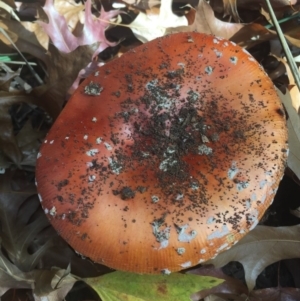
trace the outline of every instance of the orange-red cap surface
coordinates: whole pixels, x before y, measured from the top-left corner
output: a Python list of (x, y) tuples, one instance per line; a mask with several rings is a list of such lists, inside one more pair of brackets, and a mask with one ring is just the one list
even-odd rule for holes
[(37, 161), (37, 186), (43, 208), (53, 226), (74, 249), (95, 261), (116, 269), (144, 273), (174, 272), (203, 262), (232, 246), (256, 225), (272, 201), (284, 170), (287, 154), (287, 135), (284, 112), (272, 82), (251, 55), (233, 43), (216, 37), (197, 33), (179, 33), (160, 38), (143, 45), (106, 64), (84, 81), (74, 94), (51, 129), (42, 146)]

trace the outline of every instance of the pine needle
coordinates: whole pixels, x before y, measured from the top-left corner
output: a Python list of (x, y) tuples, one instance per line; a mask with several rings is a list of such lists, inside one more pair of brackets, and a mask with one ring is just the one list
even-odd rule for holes
[(291, 71), (295, 80), (295, 82), (299, 90), (300, 90), (300, 74), (297, 66), (294, 59), (287, 42), (278, 22), (276, 16), (269, 0), (265, 0), (266, 4), (267, 4), (268, 8), (272, 21), (274, 25), (280, 41), (286, 56), (287, 60), (288, 63), (291, 69)]

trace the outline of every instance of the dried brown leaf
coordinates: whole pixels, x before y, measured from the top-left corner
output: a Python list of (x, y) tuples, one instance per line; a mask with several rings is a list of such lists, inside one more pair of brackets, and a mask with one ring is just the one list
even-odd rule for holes
[[(8, 192), (4, 192), (0, 191), (1, 195), (0, 204), (0, 210), (1, 228), (0, 235), (2, 239), (2, 246), (5, 250), (11, 262), (22, 271), (30, 271), (38, 264), (40, 259), (46, 251), (52, 245), (51, 236), (46, 242), (42, 232), (50, 225), (48, 221), (41, 209), (38, 198), (29, 194), (23, 194)], [(34, 251), (31, 255), (30, 250)]]
[(190, 270), (188, 273), (204, 276), (209, 276), (218, 278), (224, 280), (224, 282), (215, 287), (210, 289), (202, 290), (192, 295), (191, 299), (194, 301), (198, 301), (211, 295), (223, 294), (225, 296), (230, 296), (234, 295), (239, 296), (244, 295), (244, 296), (248, 294), (248, 288), (240, 281), (224, 274), (221, 269), (213, 267), (213, 265), (206, 265)]
[(78, 23), (83, 23), (84, 21), (84, 8), (85, 8), (82, 2), (76, 2), (73, 0), (66, 1), (64, 0), (55, 0), (54, 5), (55, 8), (60, 15), (63, 15), (66, 21), (68, 26), (72, 32), (73, 32), (76, 27), (78, 27)]
[(47, 70), (49, 75), (44, 86), (40, 86), (33, 91), (33, 94), (39, 102), (34, 104), (44, 108), (53, 118), (57, 117), (68, 97), (68, 91), (77, 77), (79, 72), (87, 66), (91, 62), (91, 58), (94, 52), (93, 48), (89, 46), (80, 46), (71, 53), (65, 54), (58, 52), (57, 49), (50, 49), (51, 55), (51, 64), (49, 65)]
[[(248, 23), (250, 24), (246, 24), (238, 31), (232, 36), (231, 40), (235, 42), (242, 47), (248, 47), (248, 48), (258, 44), (262, 42), (277, 39), (278, 41), (278, 37), (275, 31), (273, 30), (268, 29), (262, 25), (257, 23)], [(297, 34), (298, 35), (294, 34), (292, 35), (287, 33), (283, 31), (286, 38), (290, 43), (298, 47), (300, 47), (300, 39), (294, 36), (300, 36), (298, 31)]]
[(2, 2), (6, 3), (8, 5), (13, 8), (16, 8), (16, 5), (14, 0), (2, 0)]
[(242, 47), (251, 47), (264, 41), (267, 41), (273, 39), (277, 37), (275, 33), (269, 30), (268, 30), (263, 26), (257, 23), (249, 23), (251, 24), (247, 24), (232, 36), (231, 40), (233, 41)]
[(296, 301), (300, 300), (300, 289), (294, 288), (290, 288), (286, 287), (282, 288), (283, 287), (279, 287), (275, 288), (269, 288), (258, 290), (252, 291), (250, 295), (248, 300), (251, 301), (266, 301), (264, 300), (273, 301)]
[[(29, 95), (24, 92), (18, 92), (14, 93), (10, 92), (0, 91), (0, 125), (1, 129), (0, 134), (0, 167), (8, 168), (12, 164), (18, 166), (35, 166), (36, 157), (40, 144), (40, 139), (44, 137), (46, 133), (46, 131), (34, 129), (31, 124), (30, 120), (26, 123), (24, 127), (20, 130), (18, 134), (14, 134), (14, 128), (11, 115), (8, 112), (12, 105), (18, 104), (24, 102), (24, 103), (35, 104), (45, 109), (49, 109), (50, 113), (53, 113), (55, 117), (59, 114), (61, 107), (57, 109), (54, 101), (47, 104), (42, 97), (35, 97), (31, 94), (37, 93), (35, 88), (34, 92)], [(52, 111), (56, 109), (57, 112)]]
[(153, 10), (148, 11), (148, 13), (140, 12), (138, 15), (130, 25), (130, 27), (137, 39), (144, 43), (151, 40), (164, 35), (168, 32), (168, 28), (172, 27), (187, 26), (188, 22), (185, 16), (178, 16), (173, 13), (172, 8), (172, 0), (164, 0), (161, 4), (159, 11), (159, 14), (153, 12)]
[(143, 10), (147, 9), (151, 9), (152, 7), (159, 6), (161, 2), (161, 0), (149, 0), (145, 1), (141, 0), (124, 0), (121, 2), (128, 3), (126, 4), (131, 5), (138, 9)]
[(40, 301), (59, 301), (63, 300), (72, 287), (74, 283), (79, 279), (74, 277), (73, 277), (68, 269), (66, 270), (55, 268), (51, 270), (34, 270), (30, 272), (25, 273), (18, 269), (14, 264), (10, 262), (0, 250), (0, 298), (8, 289), (13, 288), (15, 289), (20, 288), (34, 289), (34, 296), (35, 300)]
[(14, 163), (15, 165), (20, 166), (22, 159), (22, 155), (21, 151), (18, 146), (16, 138), (13, 132), (13, 127), (11, 118), (8, 112), (8, 110), (9, 106), (5, 105), (0, 105), (0, 129), (1, 127), (0, 136), (0, 153), (2, 153), (3, 158), (7, 158), (10, 163)]
[(224, 10), (225, 14), (233, 16), (233, 17), (237, 22), (239, 19), (239, 15), (237, 9), (237, 0), (223, 0)]
[(296, 176), (300, 179), (300, 122), (300, 117), (293, 106), (293, 103), (290, 95), (287, 91), (285, 95), (279, 91), (279, 94), (282, 101), (287, 112), (289, 117), (287, 123), (289, 136), (288, 134), (289, 149), (288, 162), (288, 167), (293, 171)]
[(259, 290), (252, 291), (249, 295), (238, 295), (232, 294), (232, 295), (220, 293), (218, 294), (213, 294), (204, 298), (204, 301), (267, 301), (298, 301), (300, 297), (300, 289), (294, 288), (285, 288), (277, 287), (275, 288), (267, 288)]
[[(39, 44), (43, 49), (42, 51), (46, 54), (46, 53), (48, 49), (49, 41), (49, 37), (47, 34), (40, 25), (36, 22), (21, 22), (22, 25), (27, 31), (32, 33), (32, 37), (31, 35), (28, 39), (28, 41), (32, 41), (33, 36)], [(48, 55), (47, 58), (48, 60)]]
[(212, 264), (217, 267), (221, 267), (231, 261), (238, 261), (243, 265), (245, 272), (245, 276), (246, 282), (250, 291), (254, 288), (256, 279), (266, 266), (283, 259), (295, 258), (299, 258), (300, 238), (300, 225), (297, 226), (273, 228), (275, 227), (258, 226), (233, 247), (227, 251), (218, 255), (216, 258), (207, 262), (208, 264)]
[[(219, 294), (214, 294), (210, 295), (203, 299), (205, 301), (248, 301), (250, 300), (248, 295), (243, 294), (241, 295), (228, 294), (218, 293)], [(257, 299), (256, 301), (258, 301)]]
[(175, 29), (170, 29), (169, 32), (194, 31), (202, 33), (213, 34), (224, 38), (229, 39), (236, 33), (244, 27), (244, 24), (224, 22), (216, 18), (212, 9), (210, 5), (204, 0), (200, 0), (198, 5), (195, 10), (191, 9), (190, 14), (195, 14), (194, 19), (191, 25), (183, 27), (178, 27)]
[(4, 2), (6, 1), (1, 1), (0, 4), (0, 16), (3, 18), (7, 18), (9, 19), (11, 17), (17, 20), (19, 20), (19, 18), (15, 12), (14, 13), (15, 4), (11, 3), (10, 4), (6, 3)]
[[(231, 7), (235, 1), (237, 8), (240, 8), (252, 10), (259, 10), (262, 6), (266, 7), (265, 1), (263, 0), (236, 0), (238, 1), (228, 0), (211, 0), (210, 3), (214, 10), (215, 11), (219, 13), (225, 13), (229, 15), (234, 16), (233, 11), (234, 7), (232, 10)], [(275, 9), (278, 8), (283, 8), (297, 4), (297, 0), (271, 0), (272, 7)]]
[[(71, 270), (69, 265), (65, 270), (63, 269), (53, 268), (49, 271), (50, 270), (42, 270), (38, 271), (38, 270), (34, 271), (34, 277), (36, 280), (34, 290), (34, 295), (37, 297), (47, 296), (49, 299), (47, 300), (56, 300), (55, 298), (56, 298), (62, 295), (62, 299), (56, 299), (59, 300), (63, 300), (63, 299), (74, 284), (78, 279), (71, 275)], [(52, 296), (48, 295), (52, 293)]]
[[(2, 28), (22, 53), (29, 53), (35, 57), (38, 58), (46, 63), (49, 63), (49, 57), (46, 53), (44, 48), (33, 31), (28, 30), (23, 24), (15, 20), (0, 19), (0, 28)], [(10, 41), (0, 32), (0, 40), (7, 45), (13, 48)], [(30, 27), (37, 27), (34, 25), (30, 25)], [(32, 23), (27, 23), (30, 24)]]
[(7, 259), (4, 255), (0, 249), (0, 298), (8, 289), (13, 288), (31, 288), (31, 286), (33, 281), (24, 273), (20, 270)]
[(37, 156), (40, 146), (40, 141), (45, 137), (46, 133), (46, 131), (41, 131), (33, 128), (32, 125), (30, 118), (16, 136), (18, 147), (22, 154), (22, 160), (21, 165), (31, 166), (35, 166), (35, 164)]
[(290, 213), (295, 216), (299, 218), (300, 218), (300, 207), (299, 207), (294, 210), (290, 210)]
[[(283, 59), (279, 58), (279, 59), (285, 66), (286, 71), (289, 81), (289, 88), (288, 86), (290, 96), (291, 98), (292, 104), (296, 112), (300, 113), (300, 92), (295, 82), (295, 80), (290, 67), (286, 60), (286, 58)], [(298, 71), (300, 72), (300, 68)]]

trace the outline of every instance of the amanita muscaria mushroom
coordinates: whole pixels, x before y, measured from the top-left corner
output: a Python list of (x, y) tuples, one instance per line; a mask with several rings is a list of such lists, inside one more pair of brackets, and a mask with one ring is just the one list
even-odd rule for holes
[(196, 33), (179, 33), (160, 38), (138, 47), (101, 67), (97, 72), (86, 79), (73, 95), (51, 129), (42, 146), (37, 161), (37, 186), (42, 206), (51, 223), (58, 232), (75, 250), (95, 261), (116, 269), (144, 273), (173, 272), (201, 263), (229, 248), (255, 227), (273, 199), (284, 170), (287, 154), (287, 135), (284, 112), (271, 80), (248, 52), (229, 41), (212, 36)]

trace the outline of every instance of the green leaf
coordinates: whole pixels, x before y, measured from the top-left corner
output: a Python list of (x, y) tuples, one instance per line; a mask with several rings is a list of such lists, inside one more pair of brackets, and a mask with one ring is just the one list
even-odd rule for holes
[(205, 289), (209, 289), (220, 284), (224, 281), (217, 278), (202, 276), (198, 276), (187, 274), (182, 274), (176, 273), (169, 275), (141, 275), (133, 273), (123, 272), (118, 271), (98, 277), (82, 279), (96, 291), (103, 301), (166, 301), (164, 300), (173, 301), (190, 300), (190, 295), (198, 291)]

